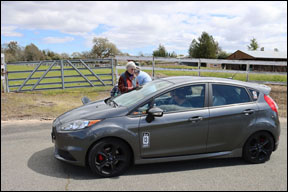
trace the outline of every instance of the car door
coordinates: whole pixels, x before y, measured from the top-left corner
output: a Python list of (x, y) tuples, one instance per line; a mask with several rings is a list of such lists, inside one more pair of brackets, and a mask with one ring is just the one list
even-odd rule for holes
[[(209, 116), (207, 95), (206, 92), (208, 85), (204, 84), (199, 84), (176, 88), (157, 97), (152, 101), (152, 105), (161, 109), (165, 112), (162, 117), (156, 117), (152, 122), (148, 123), (145, 115), (140, 118), (139, 129), (139, 138), (142, 158), (165, 157), (180, 155), (188, 155), (200, 153), (204, 153), (206, 149), (206, 145), (208, 128), (208, 118)], [(179, 106), (171, 101), (173, 92), (182, 89), (185, 93), (185, 98), (188, 103), (182, 106)], [(148, 108), (149, 104), (145, 104), (144, 110)]]
[(253, 125), (256, 119), (256, 113), (258, 109), (256, 103), (252, 101), (245, 87), (238, 86), (226, 84), (219, 84), (213, 83), (209, 84), (210, 98), (209, 102), (210, 108), (209, 129), (207, 145), (207, 152), (228, 151), (238, 148), (242, 148), (238, 145), (243, 141), (245, 131), (247, 131), (251, 125)]

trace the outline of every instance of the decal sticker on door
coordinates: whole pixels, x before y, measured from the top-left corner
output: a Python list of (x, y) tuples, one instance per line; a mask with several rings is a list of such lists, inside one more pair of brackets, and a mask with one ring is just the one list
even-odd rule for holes
[(150, 146), (150, 133), (148, 132), (144, 132), (143, 134), (142, 143), (142, 147), (145, 148), (149, 148)]

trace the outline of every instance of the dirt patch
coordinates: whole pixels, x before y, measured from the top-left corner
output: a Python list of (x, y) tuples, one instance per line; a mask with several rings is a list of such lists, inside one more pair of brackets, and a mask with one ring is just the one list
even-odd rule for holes
[[(1, 121), (16, 120), (28, 120), (33, 119), (48, 120), (52, 120), (65, 112), (82, 105), (81, 98), (85, 95), (81, 92), (75, 93), (64, 93), (53, 95), (55, 94), (43, 94), (40, 92), (36, 92), (32, 94), (30, 93), (1, 93)], [(106, 98), (108, 97), (110, 93), (106, 91), (106, 92), (91, 93), (85, 94), (92, 100), (96, 100)]]
[(277, 103), (279, 108), (278, 110), (281, 117), (287, 117), (287, 86), (273, 85), (267, 85), (271, 87), (271, 91), (270, 95), (273, 99)]
[[(103, 99), (109, 97), (109, 91), (103, 91), (101, 92), (84, 93), (82, 92), (69, 93), (51, 94), (44, 94), (40, 92), (30, 93), (1, 93), (1, 121), (15, 120), (27, 120), (31, 119), (46, 120), (52, 120), (65, 112), (82, 105), (81, 98), (84, 96), (88, 96), (92, 100), (96, 100)], [(287, 86), (271, 85), (267, 85), (272, 88), (270, 95), (275, 100), (278, 105), (279, 109), (279, 116), (283, 117), (287, 117)]]
[(53, 102), (41, 101), (39, 104), (43, 106), (53, 106), (57, 104)]

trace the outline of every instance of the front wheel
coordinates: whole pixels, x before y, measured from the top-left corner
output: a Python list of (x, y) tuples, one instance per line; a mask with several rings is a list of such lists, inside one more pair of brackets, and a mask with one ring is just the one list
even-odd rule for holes
[(125, 142), (122, 141), (117, 139), (104, 139), (97, 143), (91, 150), (89, 154), (89, 165), (92, 171), (98, 175), (102, 177), (112, 177), (120, 175), (128, 169), (131, 163), (131, 153), (130, 149)]
[(249, 138), (246, 142), (243, 149), (243, 158), (247, 161), (251, 163), (255, 163), (255, 164), (259, 163), (263, 163), (269, 160), (271, 155), (274, 148), (274, 141), (272, 137), (269, 133), (265, 132), (258, 132), (249, 137)]

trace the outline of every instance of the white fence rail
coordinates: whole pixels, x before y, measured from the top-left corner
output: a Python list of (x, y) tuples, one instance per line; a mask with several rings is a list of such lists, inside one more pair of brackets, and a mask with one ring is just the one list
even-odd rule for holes
[(279, 66), (287, 66), (287, 61), (265, 61), (245, 60), (233, 60), (217, 59), (191, 58), (169, 58), (159, 57), (155, 57), (127, 56), (116, 56), (115, 59), (121, 61), (133, 60), (138, 61), (157, 61), (176, 62), (192, 62), (196, 63), (200, 62), (200, 63), (219, 64), (238, 64), (246, 65), (244, 64), (256, 65), (260, 65)]
[[(152, 61), (152, 67), (141, 67), (141, 69), (148, 70), (152, 70), (152, 75), (155, 79), (155, 71), (183, 71), (198, 72), (198, 76), (201, 76), (201, 72), (214, 72), (219, 73), (246, 74), (246, 81), (249, 81), (249, 74), (255, 74), (276, 75), (287, 75), (287, 70), (286, 72), (282, 72), (254, 71), (250, 71), (250, 65), (273, 66), (280, 66), (287, 67), (287, 61), (266, 61), (244, 60), (235, 60), (213, 59), (204, 59), (200, 58), (200, 59), (193, 58), (189, 59), (185, 58), (184, 59), (176, 58), (151, 57), (132, 56), (117, 56), (114, 58), (118, 61), (126, 61), (130, 60), (139, 61)], [(185, 62), (198, 63), (198, 69), (177, 69), (161, 68), (155, 67), (155, 61), (168, 62), (173, 62), (178, 63)], [(210, 69), (201, 69), (201, 63), (214, 64), (218, 64), (241, 65), (246, 65), (246, 71), (236, 70), (222, 70), (214, 69), (216, 70)], [(258, 81), (256, 82), (267, 84), (272, 84), (287, 85), (287, 82), (280, 82)], [(122, 66), (117, 66), (116, 71), (116, 75), (118, 75), (117, 69), (126, 69)]]

